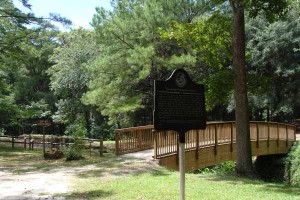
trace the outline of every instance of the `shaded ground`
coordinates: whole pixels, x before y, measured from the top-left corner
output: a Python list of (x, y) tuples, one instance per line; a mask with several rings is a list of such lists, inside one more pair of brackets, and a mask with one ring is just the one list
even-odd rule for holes
[[(4, 155), (0, 153), (0, 200), (54, 199), (66, 199), (58, 195), (61, 194), (67, 194), (73, 192), (72, 185), (75, 179), (84, 178), (95, 175), (99, 176), (103, 179), (112, 179), (126, 176), (130, 174), (141, 173), (147, 171), (156, 169), (159, 166), (152, 160), (149, 152), (146, 152), (144, 158), (140, 159), (139, 156), (144, 154), (140, 152), (136, 154), (131, 154), (124, 156), (116, 157), (112, 154), (107, 155), (106, 158), (97, 158), (94, 160), (87, 160), (83, 162), (76, 161), (72, 163), (71, 162), (64, 166), (65, 162), (63, 160), (59, 161), (45, 161), (28, 153), (20, 155)], [(37, 166), (34, 159), (38, 159), (39, 164)], [(25, 156), (29, 159), (24, 159)]]

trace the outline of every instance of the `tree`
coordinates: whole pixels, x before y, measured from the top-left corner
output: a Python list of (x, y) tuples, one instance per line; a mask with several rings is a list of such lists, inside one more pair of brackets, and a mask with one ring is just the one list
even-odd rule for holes
[(286, 120), (289, 121), (300, 117), (298, 111), (300, 106), (299, 97), (299, 75), (300, 71), (299, 66), (299, 25), (299, 13), (294, 6), (284, 19), (273, 22), (269, 22), (265, 17), (261, 15), (251, 20), (246, 24), (248, 41), (247, 44), (247, 53), (249, 62), (248, 66), (250, 73), (255, 73), (257, 77), (264, 77), (265, 81), (264, 82), (265, 88), (261, 90), (258, 94), (252, 94), (252, 104), (254, 109), (260, 111), (260, 119), (276, 121), (282, 122)]
[[(51, 89), (58, 98), (56, 105), (58, 109), (53, 117), (56, 122), (64, 123), (68, 125), (67, 130), (72, 129), (72, 127), (80, 127), (81, 130), (84, 126), (88, 136), (99, 137), (103, 145), (103, 130), (98, 129), (106, 123), (105, 118), (95, 110), (92, 106), (83, 104), (81, 99), (84, 93), (87, 92), (87, 86), (92, 74), (89, 74), (87, 70), (88, 66), (92, 64), (97, 56), (99, 56), (99, 52), (98, 47), (95, 42), (95, 35), (93, 31), (86, 30), (79, 28), (67, 33), (62, 33), (59, 37), (61, 45), (55, 49), (53, 54), (50, 59), (54, 64), (47, 72), (50, 76), (50, 83)], [(100, 155), (103, 156), (103, 148), (100, 148)], [(91, 133), (97, 131), (96, 135)]]
[(264, 11), (265, 15), (271, 20), (275, 19), (283, 14), (287, 5), (287, 1), (259, 1), (231, 0), (230, 2), (233, 12), (233, 65), (235, 77), (234, 78), (235, 113), (236, 120), (237, 142), (237, 156), (236, 171), (240, 174), (248, 176), (253, 176), (254, 172), (253, 169), (251, 151), (250, 133), (249, 126), (249, 119), (248, 102), (246, 82), (245, 47), (245, 29), (244, 10), (246, 3), (251, 4), (250, 11), (255, 17), (259, 11)]
[[(194, 74), (198, 71), (198, 72), (194, 79), (205, 85), (206, 109), (208, 111), (212, 111), (218, 106), (224, 106), (226, 107), (230, 99), (233, 82), (232, 70), (230, 65), (232, 61), (231, 42), (232, 35), (231, 26), (231, 20), (229, 15), (215, 11), (202, 16), (199, 16), (192, 21), (194, 22), (186, 23), (172, 22), (171, 26), (168, 29), (159, 31), (163, 40), (170, 41), (175, 40), (178, 46), (184, 49), (186, 55), (190, 55), (195, 61), (195, 65), (188, 66), (188, 60), (186, 60), (186, 67)], [(207, 116), (211, 118), (216, 116)], [(193, 69), (196, 67), (198, 70)]]
[[(16, 125), (25, 112), (27, 107), (39, 103), (43, 99), (51, 105), (52, 99), (52, 94), (48, 95), (48, 79), (45, 73), (45, 68), (49, 67), (48, 57), (52, 49), (56, 44), (54, 37), (56, 31), (52, 30), (56, 28), (51, 24), (51, 21), (58, 21), (63, 23), (70, 24), (70, 21), (57, 15), (52, 15), (48, 18), (42, 18), (36, 17), (31, 13), (25, 13), (14, 6), (13, 1), (9, 0), (3, 0), (0, 4), (0, 72), (1, 76), (0, 83), (0, 110), (1, 114), (0, 121), (1, 127), (3, 123), (5, 126)], [(31, 7), (27, 0), (22, 0), (23, 6), (30, 8)]]
[(236, 136), (236, 152), (237, 150), (236, 157), (236, 171), (241, 174), (249, 176), (252, 176), (254, 173), (252, 162), (251, 144), (250, 137), (249, 116), (247, 91), (246, 82), (245, 53), (245, 33), (244, 10), (244, 2), (241, 0), (232, 0), (231, 4), (233, 11), (233, 57), (234, 79), (234, 92), (235, 106), (236, 128), (237, 135)]
[(171, 70), (179, 66), (182, 67), (195, 63), (191, 55), (183, 55), (184, 49), (179, 47), (172, 42), (168, 41), (162, 41), (159, 32), (159, 28), (165, 28), (173, 21), (191, 21), (194, 17), (198, 15), (200, 8), (205, 5), (205, 1), (164, 1), (160, 0), (132, 1), (127, 0), (123, 1), (113, 1), (113, 11), (108, 11), (98, 8), (93, 20), (93, 25), (95, 28), (97, 39), (101, 54), (88, 69), (92, 75), (89, 87), (89, 91), (85, 94), (83, 99), (85, 104), (94, 105), (104, 116), (108, 116), (110, 124), (116, 124), (119, 126), (131, 126), (152, 123), (153, 87), (153, 80), (166, 77)]

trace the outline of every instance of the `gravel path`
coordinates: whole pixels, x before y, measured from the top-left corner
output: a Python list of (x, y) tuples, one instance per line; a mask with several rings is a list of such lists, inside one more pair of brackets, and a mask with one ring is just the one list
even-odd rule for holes
[(152, 156), (151, 151), (143, 155), (141, 152), (125, 155), (118, 157), (120, 165), (108, 168), (104, 168), (96, 164), (77, 167), (60, 167), (55, 169), (51, 169), (47, 171), (39, 170), (34, 171), (32, 170), (27, 170), (31, 172), (23, 172), (16, 175), (16, 170), (26, 170), (29, 168), (3, 167), (0, 166), (0, 200), (62, 200), (66, 197), (59, 197), (59, 194), (64, 194), (72, 192), (72, 185), (75, 179), (77, 179), (81, 173), (101, 169), (102, 173), (101, 174), (102, 178), (117, 178), (130, 175), (131, 174), (152, 170), (158, 167), (157, 163), (151, 158), (150, 153)]

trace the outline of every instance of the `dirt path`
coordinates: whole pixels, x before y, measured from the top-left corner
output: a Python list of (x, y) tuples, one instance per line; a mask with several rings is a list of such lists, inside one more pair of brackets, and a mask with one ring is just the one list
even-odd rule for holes
[[(60, 167), (48, 170), (28, 170), (28, 168), (4, 167), (0, 167), (0, 200), (38, 200), (36, 199), (45, 200), (61, 200), (66, 198), (58, 195), (60, 194), (66, 194), (72, 192), (74, 181), (79, 178), (81, 174), (98, 170), (101, 170), (101, 178), (117, 178), (154, 169), (159, 165), (147, 156), (147, 159), (138, 157), (142, 154), (139, 151), (138, 155), (128, 155), (117, 158), (118, 162), (118, 165), (110, 167), (106, 167), (105, 163), (100, 164), (95, 164), (77, 167)], [(16, 173), (16, 169), (20, 171), (20, 174)], [(26, 171), (26, 170), (31, 172), (21, 172), (22, 170)]]
[[(58, 194), (63, 194), (71, 191), (71, 185), (72, 181), (75, 177), (77, 172), (84, 169), (74, 168), (67, 168), (63, 168), (50, 170), (46, 172), (40, 171), (21, 173), (23, 174), (16, 174), (12, 173), (12, 168), (5, 169), (1, 169), (0, 176), (0, 199), (6, 200), (33, 199), (66, 199), (62, 197), (53, 197), (53, 195)], [(85, 166), (87, 170), (92, 166)]]

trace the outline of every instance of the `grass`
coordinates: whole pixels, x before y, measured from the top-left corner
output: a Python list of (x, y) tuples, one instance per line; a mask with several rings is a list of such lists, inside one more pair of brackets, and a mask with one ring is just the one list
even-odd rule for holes
[(84, 149), (84, 155), (85, 159), (80, 160), (76, 161), (71, 161), (65, 162), (65, 158), (54, 160), (45, 160), (42, 154), (42, 149), (34, 149), (33, 151), (25, 150), (20, 146), (16, 146), (12, 150), (11, 145), (5, 144), (0, 144), (0, 167), (7, 167), (11, 168), (14, 174), (19, 174), (27, 172), (33, 172), (37, 170), (44, 171), (48, 171), (55, 168), (62, 167), (78, 167), (92, 164), (96, 164), (100, 162), (114, 163), (114, 158), (117, 158), (112, 151), (108, 151), (105, 155), (105, 157), (100, 158), (98, 150), (92, 150), (90, 158), (89, 149)]
[[(112, 152), (108, 153), (102, 158), (98, 157), (98, 152), (93, 150), (93, 156), (89, 158), (89, 152), (86, 150), (86, 159), (77, 161), (66, 162), (64, 159), (53, 161), (43, 159), (41, 150), (29, 151), (25, 151), (19, 147), (13, 150), (8, 146), (0, 144), (0, 167), (12, 167), (14, 173), (24, 173), (30, 171), (40, 170), (45, 171), (60, 167), (75, 167), (93, 164), (93, 167), (86, 171), (79, 173), (73, 183), (73, 191), (66, 194), (56, 194), (67, 199), (107, 199), (124, 200), (141, 199), (139, 200), (179, 199), (179, 176), (178, 172), (168, 170), (162, 167), (154, 167), (149, 163), (143, 163), (116, 157)], [(280, 183), (265, 182), (257, 180), (247, 179), (239, 177), (233, 173), (225, 175), (219, 175), (216, 173), (195, 174), (189, 172), (186, 176), (186, 199), (190, 200), (207, 199), (272, 199), (300, 199), (300, 188), (288, 187)]]
[[(121, 199), (125, 200), (138, 199), (146, 199), (150, 200), (169, 199), (171, 200), (179, 198), (179, 176), (178, 172), (174, 172), (161, 168), (159, 170), (145, 173), (137, 174), (126, 177), (108, 180), (104, 180), (96, 177), (92, 178), (78, 179), (76, 183), (75, 192), (67, 195), (67, 198), (84, 199)], [(214, 174), (207, 175), (191, 174), (186, 174), (186, 199), (231, 199), (283, 199), (299, 199), (300, 195), (300, 191), (299, 188), (295, 188), (287, 187), (282, 184), (276, 183), (266, 183), (261, 181), (242, 178), (235, 175), (230, 175), (222, 176)]]

